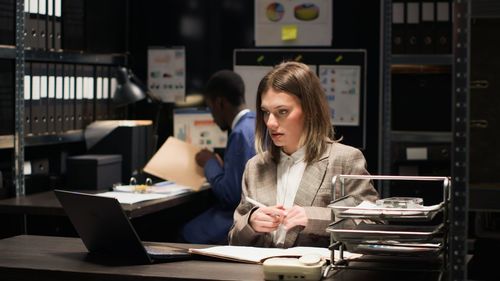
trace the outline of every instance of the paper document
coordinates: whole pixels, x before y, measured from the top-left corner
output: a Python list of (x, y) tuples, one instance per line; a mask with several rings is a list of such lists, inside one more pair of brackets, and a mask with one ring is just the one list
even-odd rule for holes
[[(265, 248), (259, 247), (237, 246), (215, 246), (210, 248), (198, 249), (189, 249), (190, 253), (237, 261), (248, 263), (262, 263), (265, 259), (273, 257), (298, 257), (312, 254), (317, 255), (324, 259), (330, 259), (331, 252), (328, 248), (312, 247), (294, 247), (286, 249), (278, 248)], [(354, 254), (344, 251), (344, 258), (349, 259), (357, 258), (363, 255)], [(335, 258), (338, 259), (338, 251), (335, 251)]]
[(145, 172), (165, 180), (172, 181), (177, 184), (187, 186), (196, 191), (200, 190), (200, 189), (206, 181), (202, 167), (198, 166), (195, 160), (195, 156), (202, 148), (182, 141), (173, 137), (169, 137), (166, 141), (153, 156), (143, 169)]
[(170, 182), (161, 182), (150, 186), (144, 185), (118, 185), (113, 187), (113, 190), (118, 192), (139, 193), (153, 193), (164, 194), (171, 197), (181, 194), (193, 192), (192, 188), (186, 186), (175, 184), (174, 182)]
[(148, 193), (131, 193), (121, 192), (109, 191), (111, 192), (98, 193), (97, 196), (115, 198), (122, 204), (132, 204), (140, 202), (145, 201), (164, 198), (168, 197), (169, 195), (164, 194)]
[(358, 205), (354, 207), (338, 206), (331, 206), (332, 208), (337, 209), (343, 209), (342, 214), (349, 215), (398, 215), (402, 216), (419, 215), (425, 215), (430, 212), (439, 210), (441, 204), (434, 205), (428, 206), (422, 206), (418, 208), (394, 208), (380, 207), (373, 203), (368, 201), (364, 201)]

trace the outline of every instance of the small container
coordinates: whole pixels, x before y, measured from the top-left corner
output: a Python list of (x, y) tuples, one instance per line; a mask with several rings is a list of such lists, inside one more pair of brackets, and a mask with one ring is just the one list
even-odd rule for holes
[(110, 190), (114, 184), (121, 182), (121, 175), (122, 155), (97, 155), (90, 154), (86, 155), (67, 157), (67, 189), (94, 190)]
[(376, 203), (377, 207), (390, 208), (421, 208), (423, 205), (423, 200), (422, 198), (414, 197), (389, 197), (391, 198), (380, 199), (376, 201)]

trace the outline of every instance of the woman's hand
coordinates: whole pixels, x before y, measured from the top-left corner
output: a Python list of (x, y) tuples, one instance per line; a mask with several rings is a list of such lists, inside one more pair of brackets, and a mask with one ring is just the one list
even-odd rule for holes
[(249, 222), (251, 227), (257, 232), (261, 232), (268, 233), (273, 231), (277, 229), (282, 222), (285, 215), (285, 211), (282, 205), (277, 205), (270, 207), (261, 207), (256, 210), (251, 214)]
[(306, 215), (305, 209), (302, 207), (296, 205), (291, 208), (286, 210), (285, 215), (282, 221), (283, 226), (287, 231), (291, 229), (296, 226), (301, 226), (306, 227), (308, 223), (308, 219)]

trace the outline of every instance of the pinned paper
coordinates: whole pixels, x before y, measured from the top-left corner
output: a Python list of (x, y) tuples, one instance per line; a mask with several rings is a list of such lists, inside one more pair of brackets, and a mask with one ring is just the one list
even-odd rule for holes
[(283, 41), (287, 41), (296, 40), (297, 38), (297, 25), (284, 25), (283, 27), (282, 25), (281, 36)]

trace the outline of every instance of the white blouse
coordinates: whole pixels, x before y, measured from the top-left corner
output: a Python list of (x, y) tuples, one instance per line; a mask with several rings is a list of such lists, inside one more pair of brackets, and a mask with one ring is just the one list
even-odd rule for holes
[[(288, 155), (282, 151), (280, 157), (280, 161), (277, 167), (277, 204), (282, 204), (286, 210), (293, 207), (294, 200), (302, 177), (306, 166), (304, 161), (305, 153), (305, 148), (304, 146), (291, 155)], [(273, 234), (273, 240), (276, 246), (279, 246), (284, 244), (286, 234), (286, 230), (280, 225), (278, 229)]]

